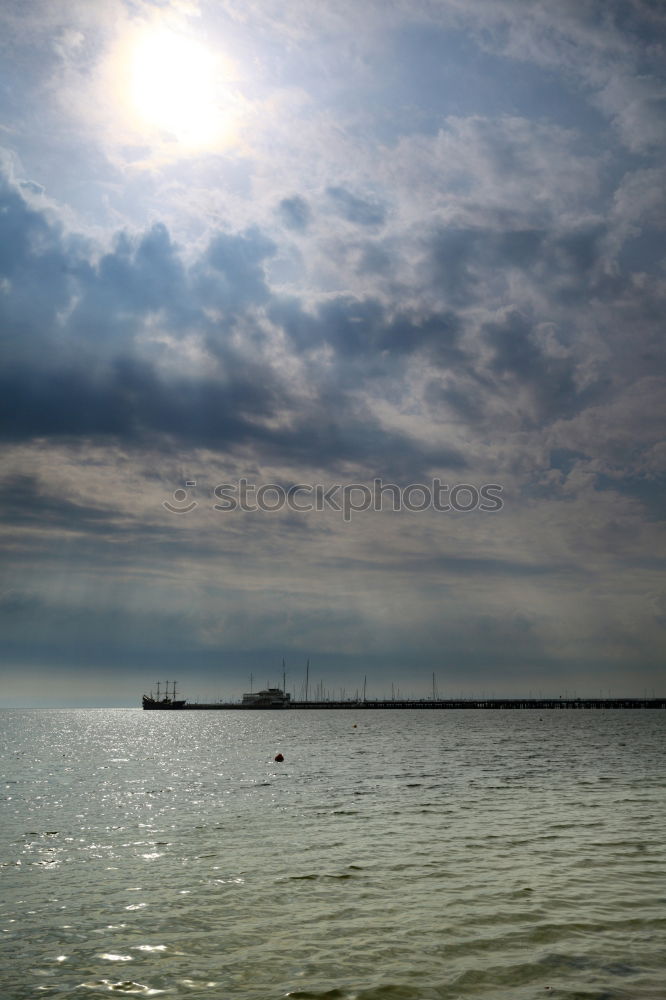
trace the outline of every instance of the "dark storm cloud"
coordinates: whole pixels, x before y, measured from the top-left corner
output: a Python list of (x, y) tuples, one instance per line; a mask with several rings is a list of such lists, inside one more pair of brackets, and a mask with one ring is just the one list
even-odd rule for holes
[(74, 253), (68, 253), (60, 226), (48, 222), (43, 214), (30, 208), (17, 190), (0, 180), (0, 278), (5, 284), (0, 298), (1, 320), (0, 332), (5, 366), (10, 358), (28, 356), (48, 350), (58, 312), (68, 306), (76, 286), (74, 281), (92, 273), (89, 266)]
[(601, 224), (559, 226), (554, 219), (548, 228), (499, 228), (495, 226), (448, 227), (438, 229), (426, 249), (433, 283), (445, 301), (457, 309), (487, 300), (489, 293), (506, 292), (511, 271), (521, 271), (532, 281), (548, 288), (555, 298), (570, 303), (583, 299), (585, 295), (600, 290), (596, 270), (603, 260), (606, 252), (603, 243), (608, 228)]
[(581, 400), (575, 384), (575, 363), (569, 358), (548, 357), (535, 341), (533, 325), (527, 318), (517, 311), (512, 311), (499, 323), (486, 324), (484, 331), (494, 353), (490, 367), (491, 371), (501, 377), (509, 377), (530, 388), (539, 414), (542, 419), (562, 416), (573, 412), (589, 399), (589, 393), (584, 394)]
[(382, 430), (367, 411), (357, 411), (344, 405), (344, 399), (337, 390), (310, 410), (300, 413), (294, 427), (263, 427), (257, 418), (273, 415), (272, 401), (256, 385), (228, 384), (204, 380), (158, 379), (149, 366), (125, 359), (112, 364), (103, 376), (91, 382), (86, 371), (65, 369), (39, 373), (28, 370), (7, 370), (0, 378), (0, 422), (4, 439), (15, 442), (35, 438), (51, 437), (66, 440), (77, 438), (119, 440), (128, 445), (149, 445), (157, 452), (170, 452), (175, 442), (227, 452), (249, 444), (270, 461), (297, 461), (309, 466), (334, 469), (347, 462), (363, 464), (368, 475), (390, 472), (409, 478), (431, 465), (460, 469), (466, 463), (458, 451), (445, 443), (437, 447), (418, 443), (395, 431)]
[(406, 354), (421, 350), (425, 350), (436, 365), (448, 368), (464, 368), (469, 359), (460, 344), (463, 324), (458, 316), (450, 309), (439, 312), (432, 312), (424, 316), (418, 317), (403, 313), (397, 315), (387, 326), (382, 338), (382, 349)]
[(458, 418), (471, 425), (479, 424), (485, 413), (483, 402), (479, 397), (478, 386), (462, 385), (443, 386), (438, 380), (432, 380), (425, 388), (424, 396), (428, 405), (437, 410), (443, 405), (449, 408)]
[[(158, 223), (141, 235), (117, 234), (111, 249), (96, 259), (91, 244), (70, 236), (43, 213), (29, 206), (15, 187), (4, 186), (0, 275), (8, 280), (2, 299), (5, 365), (0, 377), (0, 435), (12, 442), (41, 438), (112, 440), (165, 452), (176, 443), (227, 453), (247, 447), (266, 460), (333, 469), (349, 463), (407, 480), (431, 468), (463, 469), (468, 462), (445, 437), (437, 447), (380, 426), (372, 411), (352, 394), (371, 390), (378, 379), (402, 380), (408, 359), (419, 356), (450, 378), (446, 387), (425, 392), (429, 404), (445, 403), (463, 421), (478, 425), (494, 395), (523, 390), (532, 398), (529, 425), (578, 412), (591, 396), (576, 389), (576, 360), (547, 354), (535, 333), (535, 319), (513, 309), (481, 328), (490, 356), (465, 341), (465, 310), (516, 269), (533, 279), (547, 268), (549, 282), (568, 280), (592, 288), (602, 228), (578, 226), (563, 232), (521, 227), (440, 227), (427, 245), (433, 281), (445, 303), (438, 309), (393, 308), (376, 297), (334, 296), (306, 309), (300, 299), (277, 297), (267, 282), (264, 267), (278, 249), (257, 226), (237, 233), (218, 232), (188, 268), (165, 226)], [(209, 353), (210, 364), (189, 373), (161, 363), (161, 348), (143, 340), (147, 322), (178, 342), (193, 334)], [(310, 397), (307, 405), (297, 398), (297, 387), (274, 366), (260, 311), (287, 334), (294, 354), (305, 360)], [(322, 346), (333, 352), (324, 367), (317, 359)], [(289, 209), (299, 212), (301, 203), (293, 197)]]
[(595, 288), (595, 268), (603, 261), (604, 251), (602, 241), (606, 231), (600, 224), (560, 228), (554, 220), (548, 228), (499, 228), (495, 226), (445, 227), (436, 232), (427, 248), (427, 255), (433, 284), (446, 303), (458, 309), (488, 300), (489, 295), (506, 294), (511, 272), (521, 272), (530, 280), (548, 288), (556, 298), (570, 303), (582, 299)]
[[(533, 306), (494, 309), (494, 318), (478, 324), (469, 311), (490, 301), (506, 302), (514, 276), (564, 308), (597, 294), (630, 302), (631, 282), (602, 267), (609, 227), (597, 221), (561, 221), (543, 212), (539, 225), (528, 225), (518, 211), (465, 207), (475, 224), (439, 225), (418, 239), (423, 265), (418, 271), (431, 304), (403, 306), (395, 296), (330, 294), (313, 301), (276, 294), (267, 280), (266, 268), (279, 247), (256, 225), (237, 232), (217, 231), (190, 263), (162, 223), (139, 235), (120, 232), (102, 255), (91, 242), (68, 234), (50, 215), (29, 205), (18, 189), (6, 183), (0, 192), (0, 275), (4, 366), (0, 379), (1, 436), (14, 442), (42, 437), (112, 439), (165, 452), (175, 444), (198, 445), (226, 453), (248, 447), (265, 459), (334, 468), (352, 462), (372, 472), (389, 467), (407, 478), (430, 466), (464, 468), (467, 462), (444, 433), (438, 448), (381, 425), (363, 396), (383, 391), (379, 385), (401, 386), (412, 358), (447, 376), (446, 386), (424, 386), (425, 403), (477, 428), (493, 414), (492, 398), (530, 397), (529, 413), (516, 406), (516, 418), (532, 428), (578, 413), (603, 391), (604, 378), (579, 378), (582, 354), (575, 349), (577, 317), (571, 313), (555, 348), (546, 350), (538, 329), (540, 317)], [(375, 225), (384, 219), (384, 208), (333, 187), (328, 196), (358, 225)], [(276, 361), (267, 320), (287, 335), (287, 348), (303, 367), (301, 376), (288, 375)], [(307, 202), (296, 194), (280, 202), (280, 212), (293, 228), (308, 224)], [(187, 338), (205, 357), (188, 364)], [(378, 240), (374, 250), (389, 261), (392, 253)], [(307, 403), (303, 399), (299, 378), (307, 380)]]
[[(377, 303), (342, 300), (320, 306), (315, 320), (308, 319), (299, 304), (277, 303), (266, 281), (263, 264), (276, 250), (274, 243), (255, 227), (240, 233), (217, 233), (188, 270), (166, 227), (158, 223), (138, 238), (119, 233), (111, 250), (95, 261), (89, 244), (66, 237), (60, 227), (26, 204), (16, 189), (6, 185), (2, 192), (0, 275), (8, 281), (2, 298), (4, 367), (0, 377), (0, 435), (13, 442), (37, 438), (112, 438), (137, 446), (149, 440), (156, 449), (169, 449), (173, 440), (223, 451), (250, 444), (275, 459), (297, 458), (301, 462), (335, 467), (339, 462), (367, 462), (371, 471), (389, 463), (406, 471), (412, 455), (416, 468), (432, 460), (460, 466), (463, 461), (452, 447), (421, 447), (398, 432), (383, 430), (365, 408), (345, 402), (346, 386), (320, 382), (318, 397), (283, 425), (275, 416), (294, 407), (293, 389), (265, 355), (266, 341), (257, 324), (257, 310), (271, 304), (273, 317), (281, 318), (301, 349), (328, 342), (341, 357), (367, 358), (370, 376), (374, 352), (412, 350), (441, 335), (444, 350), (454, 350), (455, 330), (450, 319), (417, 324), (406, 319), (391, 322)], [(159, 350), (141, 342), (148, 321), (177, 339), (194, 332), (216, 361), (207, 371), (189, 374), (159, 367)]]
[(401, 311), (392, 313), (377, 299), (370, 298), (360, 299), (349, 296), (338, 296), (324, 302), (313, 312), (307, 312), (296, 298), (276, 300), (271, 304), (270, 317), (283, 327), (297, 350), (306, 353), (319, 350), (324, 343), (332, 348), (337, 358), (358, 363), (356, 378), (364, 379), (387, 370), (386, 360), (398, 359), (423, 350), (438, 364), (454, 366), (465, 364), (466, 356), (459, 343), (463, 325), (453, 311), (430, 312), (423, 315)]
[(263, 262), (277, 251), (276, 245), (255, 227), (238, 234), (219, 233), (211, 241), (200, 263), (194, 269), (195, 291), (203, 304), (233, 311), (263, 304), (270, 298), (270, 292), (266, 283)]
[(583, 276), (587, 276), (598, 262), (600, 257), (600, 242), (606, 231), (605, 226), (598, 225), (572, 229), (559, 236), (554, 240), (553, 249), (555, 256), (560, 262), (561, 269), (567, 271), (574, 271)]
[(103, 256), (94, 272), (90, 273), (84, 287), (84, 293), (71, 318), (71, 326), (85, 336), (99, 335), (102, 329), (112, 332), (119, 329), (127, 319), (161, 311), (175, 324), (186, 321), (193, 314), (188, 299), (185, 271), (165, 225), (157, 223), (136, 242), (123, 232), (116, 237), (114, 251)]
[[(581, 318), (573, 309), (587, 306), (591, 299), (631, 299), (631, 281), (607, 267), (607, 227), (596, 222), (563, 224), (553, 219), (550, 225), (530, 228), (506, 226), (514, 219), (502, 218), (504, 226), (439, 227), (427, 243), (426, 261), (430, 264), (430, 285), (443, 303), (443, 316), (428, 318), (422, 330), (438, 331), (429, 343), (431, 361), (454, 376), (445, 386), (433, 381), (426, 389), (426, 400), (436, 408), (445, 403), (458, 418), (475, 425), (492, 409), (493, 398), (511, 392), (516, 402), (529, 397), (529, 410), (517, 404), (513, 415), (532, 429), (578, 413), (604, 396), (610, 384), (600, 359), (595, 366), (588, 351), (576, 344)], [(517, 276), (522, 284), (524, 305), (497, 308), (494, 319), (481, 323), (472, 345), (464, 335), (470, 324), (470, 309), (508, 301)], [(546, 311), (533, 305), (535, 296), (550, 300)], [(551, 321), (552, 314), (565, 319), (557, 325)], [(545, 323), (550, 329), (547, 335), (539, 326)]]
[[(663, 298), (663, 283), (643, 280), (620, 270), (616, 259), (618, 240), (607, 221), (554, 218), (538, 227), (521, 227), (518, 219), (505, 212), (485, 225), (439, 227), (427, 240), (424, 263), (430, 266), (428, 288), (436, 292), (448, 317), (453, 336), (439, 339), (441, 365), (455, 375), (444, 388), (435, 382), (426, 390), (426, 400), (436, 406), (445, 402), (463, 419), (473, 423), (492, 406), (493, 397), (512, 390), (516, 401), (530, 397), (529, 415), (519, 404), (513, 414), (534, 429), (556, 420), (569, 418), (608, 397), (612, 385), (630, 381), (647, 371), (640, 359), (664, 357), (655, 339), (657, 316), (653, 306)], [(496, 305), (494, 318), (479, 325), (473, 348), (465, 331), (470, 330), (470, 309), (487, 308)], [(602, 322), (604, 347), (588, 338), (586, 328)], [(470, 381), (474, 383), (474, 403), (469, 402)], [(604, 309), (603, 319), (591, 319), (592, 314)], [(651, 239), (650, 253), (653, 258), (657, 243)], [(481, 345), (491, 347), (490, 356)]]

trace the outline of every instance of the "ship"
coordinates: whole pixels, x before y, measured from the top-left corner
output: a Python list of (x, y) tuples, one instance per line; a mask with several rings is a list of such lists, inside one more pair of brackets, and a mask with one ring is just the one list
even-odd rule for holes
[(157, 696), (154, 697), (152, 691), (150, 695), (143, 695), (142, 700), (142, 706), (144, 710), (171, 710), (184, 709), (186, 705), (186, 701), (176, 699), (176, 681), (172, 681), (172, 693), (169, 695), (169, 681), (165, 682), (166, 694), (160, 698), (160, 683), (158, 680), (157, 685)]
[(249, 693), (243, 694), (241, 705), (248, 708), (289, 708), (291, 703), (291, 695), (278, 688), (268, 688), (255, 693)]

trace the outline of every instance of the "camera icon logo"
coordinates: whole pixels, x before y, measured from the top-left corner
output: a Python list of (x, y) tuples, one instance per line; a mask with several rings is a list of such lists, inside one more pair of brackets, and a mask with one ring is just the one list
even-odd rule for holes
[[(180, 514), (190, 512), (199, 505), (194, 499), (187, 503), (188, 495), (186, 489), (178, 488), (173, 492), (173, 503), (167, 500), (162, 501), (162, 506), (170, 512)], [(187, 488), (196, 487), (196, 481), (186, 481), (185, 485)]]

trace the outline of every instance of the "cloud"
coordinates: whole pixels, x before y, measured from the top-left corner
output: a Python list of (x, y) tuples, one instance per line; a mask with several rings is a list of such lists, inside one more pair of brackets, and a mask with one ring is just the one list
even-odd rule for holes
[[(377, 294), (288, 297), (270, 285), (266, 267), (280, 251), (275, 239), (256, 225), (236, 232), (217, 229), (189, 260), (162, 222), (143, 232), (119, 231), (107, 251), (67, 230), (53, 216), (28, 205), (17, 187), (5, 183), (1, 267), (6, 283), (2, 300), (7, 341), (3, 401), (5, 438), (15, 441), (45, 435), (117, 438), (137, 446), (145, 440), (195, 442), (225, 451), (250, 446), (299, 461), (366, 462), (374, 470), (390, 453), (403, 470), (411, 447), (415, 471), (432, 460), (460, 468), (463, 464), (455, 431), (441, 448), (421, 444), (405, 421), (389, 429), (372, 403), (388, 387), (402, 395), (422, 363), (449, 376), (442, 393), (422, 381), (424, 415), (435, 398), (449, 403), (458, 421), (508, 411), (512, 398), (523, 401), (525, 422), (538, 425), (584, 408), (603, 385), (601, 352), (596, 374), (590, 364), (590, 341), (564, 332), (567, 324), (581, 322), (569, 312), (577, 302), (589, 312), (590, 295), (614, 295), (628, 307), (627, 282), (608, 274), (607, 263), (622, 243), (612, 246), (611, 229), (597, 218), (567, 220), (541, 209), (539, 225), (527, 225), (517, 207), (499, 211), (484, 205), (485, 165), (496, 161), (493, 150), (477, 163), (479, 206), (468, 195), (461, 204), (469, 224), (438, 222), (411, 244), (422, 260), (411, 287), (403, 281), (390, 298), (386, 273), (377, 274)], [(618, 232), (634, 231), (625, 221), (629, 178), (624, 176), (615, 199)], [(522, 126), (511, 121), (506, 132), (485, 132), (484, 144), (520, 134), (522, 148), (528, 140)], [(383, 253), (391, 260), (394, 234), (389, 234)], [(394, 299), (406, 291), (413, 304), (406, 306)], [(539, 141), (549, 133), (536, 132), (530, 141)]]
[(337, 212), (347, 221), (358, 225), (370, 227), (381, 226), (385, 220), (385, 208), (377, 202), (358, 197), (344, 187), (334, 186), (327, 189), (327, 194)]
[[(664, 474), (663, 409), (664, 222), (662, 10), (646, 2), (465, 0), (327, 5), (296, 2), (279, 9), (257, 3), (195, 7), (67, 4), (58, 0), (20, 16), (14, 4), (0, 13), (19, 86), (6, 95), (4, 175), (0, 191), (0, 417), (5, 463), (0, 493), (14, 582), (4, 610), (17, 616), (15, 657), (32, 621), (42, 620), (31, 663), (58, 644), (58, 618), (68, 614), (67, 649), (75, 658), (77, 630), (86, 642), (126, 632), (133, 656), (178, 641), (204, 662), (212, 648), (264, 659), (282, 647), (342, 657), (351, 671), (373, 654), (383, 663), (439, 662), (443, 645), (484, 678), (501, 655), (504, 670), (598, 668), (632, 657), (648, 669), (658, 662), (663, 615), (653, 555), (660, 545), (659, 496)], [(234, 141), (196, 156), (165, 149), (174, 140), (124, 128), (111, 85), (97, 104), (91, 97), (139, 22), (168, 13), (177, 25), (230, 59), (220, 98), (245, 117)], [(366, 481), (377, 475), (405, 484), (440, 475), (449, 482), (502, 483), (506, 506), (496, 517), (375, 514), (344, 526), (336, 516), (222, 517), (211, 508), (212, 487), (246, 474), (261, 482)], [(183, 482), (196, 481), (197, 510), (179, 519), (160, 506)]]
[(540, 0), (527, 8), (516, 0), (482, 1), (473, 5), (462, 4), (460, 0), (450, 0), (447, 7), (459, 10), (459, 16), (478, 30), (480, 43), (517, 61), (525, 61), (570, 74), (582, 88), (591, 104), (600, 109), (616, 129), (618, 138), (633, 152), (649, 151), (663, 145), (666, 134), (664, 130), (664, 104), (666, 92), (663, 76), (663, 55), (655, 41), (666, 28), (666, 19), (657, 6), (636, 0), (588, 0), (582, 3), (567, 0), (556, 7)]
[[(255, 228), (241, 233), (217, 233), (188, 269), (164, 225), (156, 224), (145, 234), (119, 233), (111, 251), (97, 256), (89, 245), (66, 236), (60, 227), (25, 205), (16, 191), (5, 190), (4, 244), (15, 248), (0, 260), (8, 285), (4, 293), (6, 363), (2, 376), (3, 437), (14, 442), (46, 436), (65, 439), (106, 437), (137, 446), (149, 439), (160, 448), (177, 439), (224, 451), (252, 443), (256, 448), (308, 463), (366, 462), (375, 470), (381, 462), (404, 463), (411, 453), (416, 464), (432, 460), (461, 466), (461, 458), (450, 446), (432, 450), (380, 426), (361, 405), (348, 400), (346, 407), (322, 415), (328, 396), (327, 377), (316, 375), (320, 398), (298, 414), (294, 387), (272, 361), (256, 317), (271, 302), (273, 319), (286, 314), (267, 285), (263, 264), (275, 251), (274, 243)], [(343, 300), (323, 304), (309, 330), (309, 346), (318, 340), (330, 344), (341, 357), (385, 350), (408, 350), (446, 330), (446, 324), (389, 322), (378, 303)], [(192, 337), (209, 365), (179, 372), (177, 358), (187, 359), (191, 344)], [(23, 335), (18, 341), (10, 334), (19, 324)], [(346, 390), (338, 384), (338, 402), (347, 396)], [(249, 346), (245, 339), (248, 329), (255, 332)]]
[(297, 195), (289, 198), (285, 198), (280, 201), (279, 208), (283, 221), (288, 228), (298, 231), (305, 231), (308, 227), (311, 217), (311, 212), (308, 201)]
[(198, 277), (197, 291), (205, 305), (229, 310), (266, 303), (270, 295), (265, 279), (263, 260), (275, 253), (276, 246), (256, 228), (237, 234), (220, 233), (213, 237), (206, 251)]

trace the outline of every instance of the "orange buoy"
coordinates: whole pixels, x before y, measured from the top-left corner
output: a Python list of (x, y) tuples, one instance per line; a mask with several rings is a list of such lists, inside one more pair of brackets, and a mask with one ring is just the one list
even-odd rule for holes
[(275, 762), (283, 762), (284, 758), (282, 754), (278, 753), (274, 758)]

